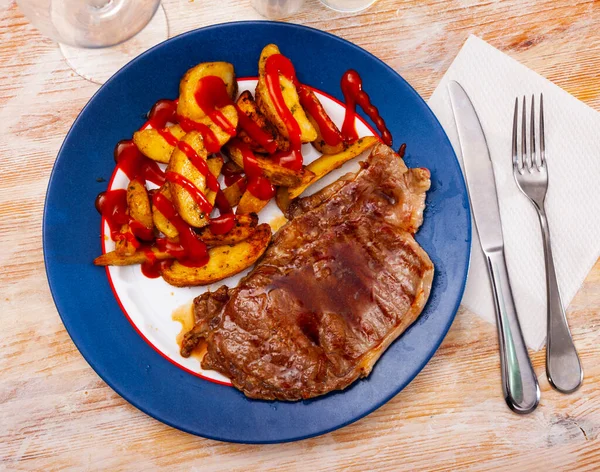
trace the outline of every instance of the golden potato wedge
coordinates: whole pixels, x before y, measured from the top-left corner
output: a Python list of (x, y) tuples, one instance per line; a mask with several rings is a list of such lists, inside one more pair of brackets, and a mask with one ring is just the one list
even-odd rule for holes
[(258, 216), (255, 214), (251, 214), (247, 215), (237, 215), (235, 225), (227, 234), (215, 235), (208, 226), (201, 229), (197, 236), (208, 246), (214, 246), (231, 245), (248, 239), (253, 233), (258, 223)]
[(225, 151), (226, 156), (228, 156), (234, 164), (238, 167), (243, 170), (244, 168), (243, 156), (242, 152), (239, 147), (235, 144), (235, 140), (225, 145), (223, 150)]
[(239, 203), (245, 190), (246, 184), (245, 179), (241, 179), (222, 190), (230, 206), (233, 207), (237, 206)]
[(130, 217), (132, 218), (141, 224), (146, 228), (150, 230), (153, 228), (153, 223), (152, 210), (147, 189), (144, 183), (137, 179), (133, 179), (129, 184), (127, 190), (127, 205)]
[(312, 125), (314, 126), (317, 131), (317, 136), (316, 140), (311, 143), (315, 149), (323, 154), (330, 155), (339, 153), (346, 149), (347, 145), (343, 139), (338, 144), (334, 146), (327, 144), (322, 135), (318, 124), (312, 116), (307, 112), (307, 116)]
[[(120, 255), (115, 250), (97, 257), (94, 261), (94, 264), (98, 266), (123, 266), (141, 264), (149, 260), (147, 253), (144, 251), (137, 251), (130, 255)], [(154, 257), (158, 260), (172, 259), (172, 256), (166, 252), (162, 252), (155, 248), (152, 248), (152, 252), (154, 253)]]
[[(256, 157), (257, 163), (265, 176), (272, 184), (282, 186), (289, 187), (299, 185), (302, 181), (310, 176), (312, 177), (312, 172), (308, 171), (304, 168), (300, 170), (292, 170), (276, 163), (272, 160), (268, 158)], [(234, 163), (243, 168), (243, 154), (233, 141), (226, 145), (226, 150)]]
[[(255, 124), (265, 133), (273, 139), (276, 145), (276, 151), (285, 151), (289, 150), (289, 141), (280, 134), (277, 129), (265, 116), (259, 109), (250, 91), (244, 91), (238, 98), (236, 103), (239, 109)], [(258, 143), (242, 128), (238, 133), (237, 138), (246, 143), (254, 152), (263, 153), (270, 153)]]
[(276, 196), (275, 198), (278, 207), (285, 215), (287, 211), (291, 202), (289, 196), (288, 187), (279, 187), (277, 190)]
[(280, 50), (276, 44), (272, 43), (265, 46), (261, 52), (259, 59), (258, 68), (259, 76), (265, 76), (266, 63), (267, 59), (272, 55), (281, 54)]
[(265, 176), (273, 185), (289, 187), (292, 186), (297, 185), (305, 180), (314, 177), (313, 172), (305, 168), (298, 170), (292, 170), (275, 163), (271, 159), (257, 158), (259, 165)]
[[(194, 227), (201, 227), (207, 224), (208, 220), (207, 216), (187, 190), (183, 187), (170, 181), (171, 200), (179, 214), (185, 222)], [(167, 173), (172, 172), (180, 174), (196, 186), (199, 191), (206, 193), (206, 178), (193, 164), (185, 153), (178, 147), (174, 150), (167, 168)], [(186, 143), (191, 146), (201, 159), (207, 160), (207, 152), (204, 146), (202, 135), (196, 131), (192, 131), (184, 136), (181, 141)]]
[(215, 178), (218, 178), (224, 165), (224, 159), (219, 155), (215, 155), (207, 159), (207, 165), (210, 172)]
[(303, 180), (302, 183), (294, 187), (289, 187), (288, 190), (289, 199), (292, 200), (298, 197), (306, 188), (326, 175), (333, 170), (342, 166), (343, 164), (357, 156), (377, 143), (379, 139), (374, 136), (368, 136), (359, 139), (353, 143), (345, 150), (340, 153), (332, 155), (323, 155), (306, 166), (307, 170), (311, 171), (314, 175)]
[[(153, 220), (155, 227), (167, 237), (170, 239), (177, 239), (179, 234), (178, 231), (172, 223), (153, 205), (152, 216), (153, 214)], [(158, 191), (170, 200), (172, 197), (169, 182), (165, 182)]]
[[(168, 163), (175, 146), (170, 145), (165, 138), (155, 129), (143, 129), (145, 130), (136, 131), (133, 136), (133, 140), (141, 153), (153, 160), (164, 163)], [(180, 125), (175, 125), (168, 128), (171, 134), (179, 141), (186, 134)]]
[(135, 236), (133, 234), (129, 225), (130, 224), (126, 224), (121, 227), (120, 231), (120, 235), (124, 236), (115, 241), (115, 252), (120, 255), (124, 256), (128, 256), (133, 254), (136, 250)]
[[(339, 129), (327, 113), (320, 100), (310, 88), (303, 86), (299, 93), (300, 97), (300, 101), (309, 120), (317, 132), (317, 138), (312, 143), (316, 150), (323, 154), (336, 154), (349, 147), (345, 142)], [(316, 118), (312, 116), (308, 110), (312, 108), (307, 105), (310, 104), (317, 109), (316, 113), (325, 120), (327, 127), (333, 131), (339, 144), (327, 144), (324, 138)]]
[(177, 113), (182, 116), (196, 121), (207, 116), (199, 106), (196, 100), (195, 95), (200, 79), (209, 76), (216, 76), (221, 78), (225, 84), (229, 96), (232, 100), (237, 94), (237, 83), (233, 65), (226, 62), (206, 62), (197, 65), (187, 71), (180, 83), (180, 92)]
[[(223, 167), (223, 160), (220, 156), (216, 156), (207, 160), (207, 165), (212, 175), (216, 178), (220, 175), (221, 168)], [(206, 197), (209, 202), (214, 206), (216, 199), (217, 192), (207, 189), (206, 193)]]
[(163, 271), (162, 276), (167, 283), (176, 286), (192, 286), (207, 285), (234, 275), (249, 267), (260, 258), (268, 246), (271, 238), (271, 230), (268, 224), (262, 224), (257, 226), (252, 235), (247, 239), (234, 245), (219, 246), (209, 249), (209, 261), (204, 267), (187, 267), (176, 261), (167, 269)]
[(230, 160), (228, 160), (224, 165), (222, 170), (224, 175), (232, 174), (242, 174), (244, 171), (242, 166), (238, 166), (234, 161)]
[(257, 213), (266, 206), (269, 200), (262, 200), (256, 197), (247, 190), (243, 193), (236, 210), (236, 214), (240, 215), (244, 214)]
[(347, 146), (338, 128), (326, 112), (320, 101), (314, 92), (306, 86), (301, 91), (301, 105), (306, 106), (306, 102), (310, 102), (317, 108), (319, 116), (323, 117), (328, 127), (334, 131), (339, 141), (338, 144), (332, 145), (326, 143), (321, 130), (316, 120), (305, 107), (305, 111), (307, 116), (317, 133), (317, 138), (311, 143), (317, 150), (323, 154), (336, 154), (341, 152), (348, 147)]
[[(277, 54), (281, 54), (277, 46), (273, 44), (269, 44), (262, 50), (259, 62), (259, 78), (255, 93), (256, 102), (260, 110), (275, 126), (282, 136), (289, 139), (289, 135), (287, 127), (279, 115), (274, 105), (266, 84), (265, 73), (265, 68), (268, 57)], [(300, 104), (298, 94), (295, 85), (288, 79), (280, 74), (279, 79), (284, 103), (291, 112), (293, 117), (297, 121), (301, 131), (301, 140), (305, 143), (314, 141), (317, 137), (317, 133), (315, 129), (308, 119), (303, 108)]]

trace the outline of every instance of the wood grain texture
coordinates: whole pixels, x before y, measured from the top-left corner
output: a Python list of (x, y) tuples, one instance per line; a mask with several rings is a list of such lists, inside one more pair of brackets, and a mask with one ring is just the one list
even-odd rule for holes
[[(542, 390), (542, 405), (531, 415), (522, 418), (510, 412), (501, 397), (496, 329), (462, 308), (450, 332), (435, 357), (405, 390), (377, 411), (354, 424), (324, 436), (291, 444), (259, 446), (226, 444), (194, 437), (159, 423), (128, 404), (99, 379), (75, 348), (57, 315), (46, 281), (41, 243), (41, 225), (44, 197), (50, 172), (60, 145), (73, 120), (98, 87), (78, 77), (64, 62), (55, 44), (29, 25), (12, 1), (0, 1), (0, 301), (0, 470), (104, 469), (109, 470), (327, 470), (526, 470), (599, 470), (600, 462), (600, 261), (595, 265), (567, 312), (585, 372), (585, 383), (578, 392), (567, 396), (550, 389), (544, 373), (544, 351), (532, 355)], [(427, 99), (469, 34), (474, 33), (554, 82), (594, 108), (600, 111), (600, 2), (564, 0), (449, 0), (381, 0), (364, 14), (346, 15), (327, 10), (315, 0), (309, 0), (292, 21), (332, 32), (374, 53), (403, 75), (423, 97)], [(172, 36), (207, 24), (259, 17), (248, 2), (164, 0)]]

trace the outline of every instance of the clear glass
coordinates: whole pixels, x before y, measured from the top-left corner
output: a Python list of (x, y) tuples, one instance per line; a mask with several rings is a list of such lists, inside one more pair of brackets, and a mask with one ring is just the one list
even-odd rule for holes
[(297, 12), (302, 6), (305, 0), (252, 0), (252, 4), (259, 14), (270, 19), (277, 19), (289, 16)]
[(334, 10), (342, 12), (356, 12), (364, 10), (374, 4), (377, 0), (320, 0), (322, 4)]
[(78, 74), (92, 81), (102, 83), (129, 60), (156, 44), (168, 38), (168, 26), (164, 12), (160, 7), (160, 0), (17, 0), (17, 4), (26, 17), (40, 32), (58, 42), (68, 63)]

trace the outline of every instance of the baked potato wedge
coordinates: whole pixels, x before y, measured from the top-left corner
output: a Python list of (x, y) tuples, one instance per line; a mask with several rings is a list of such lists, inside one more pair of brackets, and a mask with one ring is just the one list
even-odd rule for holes
[[(289, 150), (289, 141), (280, 134), (277, 129), (266, 117), (259, 109), (250, 91), (244, 91), (238, 98), (236, 103), (239, 110), (243, 112), (257, 127), (272, 138), (276, 146), (276, 151), (285, 151)], [(250, 136), (242, 128), (236, 137), (247, 144), (254, 152), (261, 153), (271, 153), (275, 151), (265, 149)]]
[(226, 87), (227, 93), (232, 100), (237, 94), (237, 83), (235, 75), (234, 67), (231, 63), (223, 62), (205, 62), (197, 65), (186, 72), (180, 83), (179, 92), (179, 99), (176, 112), (180, 115), (195, 121), (207, 116), (199, 106), (196, 100), (195, 96), (199, 81), (203, 78), (209, 76), (216, 76), (222, 79)]
[(136, 245), (134, 244), (135, 238), (128, 223), (121, 227), (120, 232), (119, 238), (115, 242), (115, 251), (118, 255), (125, 256), (129, 256), (135, 253), (136, 249)]
[[(312, 177), (312, 172), (308, 171), (304, 168), (296, 171), (282, 166), (276, 163), (272, 160), (268, 158), (256, 157), (257, 163), (265, 176), (272, 184), (282, 186), (289, 187), (299, 185), (302, 181), (310, 176)], [(226, 151), (235, 164), (243, 168), (243, 155), (241, 151), (234, 142), (230, 142), (226, 147)]]
[(323, 155), (306, 166), (307, 170), (311, 171), (313, 175), (306, 178), (299, 185), (288, 188), (289, 199), (292, 200), (296, 198), (306, 190), (306, 188), (326, 175), (333, 170), (338, 168), (347, 162), (373, 146), (379, 141), (379, 137), (371, 136), (360, 138), (343, 151), (337, 154), (329, 155)]
[[(265, 71), (266, 64), (268, 57), (277, 54), (281, 54), (278, 47), (274, 44), (268, 44), (262, 51), (259, 60), (259, 78), (255, 93), (256, 102), (260, 110), (277, 129), (282, 136), (289, 139), (289, 135), (287, 127), (275, 108), (266, 84)], [(317, 133), (315, 129), (308, 119), (303, 108), (300, 104), (298, 93), (294, 84), (284, 76), (280, 75), (279, 80), (280, 85), (284, 102), (287, 107), (291, 112), (293, 117), (297, 121), (301, 131), (301, 138), (302, 142), (306, 143), (314, 141), (317, 137)]]
[(277, 190), (275, 200), (278, 207), (285, 215), (287, 212), (291, 202), (289, 195), (288, 187), (278, 187)]
[(127, 191), (127, 205), (130, 217), (149, 230), (153, 230), (153, 223), (152, 208), (151, 206), (148, 192), (144, 183), (138, 179), (134, 179), (128, 184)]
[[(158, 162), (168, 163), (171, 155), (175, 147), (167, 142), (167, 140), (155, 129), (143, 129), (145, 130), (136, 131), (133, 136), (133, 140), (140, 152), (149, 158)], [(168, 128), (171, 134), (179, 141), (186, 134), (180, 125), (175, 125)]]
[[(178, 236), (178, 232), (171, 222), (160, 213), (156, 208), (152, 207), (152, 214), (154, 226), (167, 237), (170, 239), (176, 239)], [(223, 164), (223, 160), (220, 156), (207, 159), (207, 165), (210, 171), (215, 177), (219, 176)], [(172, 202), (171, 183), (167, 182), (158, 190)], [(206, 195), (208, 200), (213, 205), (216, 197), (216, 192), (210, 191)]]
[[(218, 156), (208, 158), (207, 165), (212, 175), (216, 178), (219, 176), (224, 163), (222, 157)], [(211, 190), (207, 190), (206, 195), (207, 200), (214, 206), (216, 199), (217, 192)]]
[[(137, 251), (130, 255), (120, 255), (115, 250), (104, 254), (98, 257), (94, 260), (94, 264), (98, 266), (123, 266), (139, 264), (149, 261), (149, 259), (146, 251)], [(172, 257), (169, 253), (160, 251), (156, 248), (152, 248), (152, 252), (154, 253), (154, 259), (161, 260), (171, 259)]]
[[(208, 222), (208, 217), (187, 190), (183, 187), (170, 181), (171, 200), (177, 211), (185, 222), (194, 227), (200, 227), (205, 226)], [(206, 194), (206, 178), (192, 163), (186, 154), (178, 147), (173, 152), (167, 170), (167, 174), (171, 171), (184, 177), (197, 187), (198, 190)], [(202, 159), (207, 160), (207, 152), (204, 146), (202, 135), (196, 131), (192, 131), (184, 136), (181, 141), (189, 145), (197, 154)]]
[(246, 190), (243, 194), (239, 202), (236, 210), (236, 214), (239, 215), (257, 213), (268, 204), (269, 200), (263, 200), (256, 197)]
[(250, 214), (246, 215), (237, 215), (235, 225), (230, 231), (225, 234), (215, 235), (211, 230), (209, 226), (202, 228), (198, 233), (199, 239), (209, 246), (214, 246), (231, 245), (248, 239), (253, 233), (258, 223), (258, 216), (255, 214)]
[[(152, 210), (153, 220), (154, 226), (168, 238), (173, 240), (178, 238), (178, 231), (172, 223), (153, 205)], [(170, 186), (170, 182), (165, 182), (158, 191), (161, 193), (171, 201), (172, 197)]]
[(246, 187), (246, 181), (243, 177), (233, 184), (222, 190), (230, 206), (234, 207), (238, 205), (241, 199)]
[(296, 171), (282, 166), (269, 159), (257, 158), (260, 168), (265, 176), (273, 185), (280, 186), (290, 187), (298, 184), (307, 178), (312, 177), (312, 172), (304, 168)]
[(175, 286), (194, 286), (207, 285), (234, 275), (249, 267), (257, 261), (267, 248), (271, 238), (271, 230), (268, 224), (262, 224), (256, 227), (252, 235), (247, 239), (234, 245), (217, 246), (209, 249), (209, 262), (203, 267), (187, 267), (176, 261), (168, 268), (162, 271), (162, 276), (166, 282)]
[(347, 146), (339, 129), (331, 119), (324, 109), (324, 108), (320, 101), (314, 92), (307, 87), (303, 87), (300, 93), (301, 95), (301, 103), (305, 104), (309, 100), (318, 111), (318, 113), (326, 122), (329, 128), (334, 131), (334, 133), (339, 141), (337, 144), (333, 145), (328, 144), (323, 137), (322, 131), (314, 117), (305, 109), (306, 114), (309, 120), (317, 132), (317, 138), (311, 143), (317, 150), (323, 154), (336, 154), (342, 152)]
[(220, 174), (224, 164), (224, 159), (220, 156), (216, 155), (211, 157), (207, 160), (207, 165), (210, 172), (217, 179)]

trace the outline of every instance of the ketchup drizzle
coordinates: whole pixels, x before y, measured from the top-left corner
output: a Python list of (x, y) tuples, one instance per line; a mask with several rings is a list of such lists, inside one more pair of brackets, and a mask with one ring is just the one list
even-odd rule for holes
[(367, 93), (362, 90), (362, 80), (359, 74), (354, 70), (350, 69), (342, 76), (341, 83), (341, 87), (346, 103), (346, 113), (342, 128), (342, 133), (347, 142), (351, 143), (357, 140), (358, 136), (355, 128), (356, 106), (358, 104), (375, 124), (381, 135), (382, 141), (390, 147), (392, 143), (392, 137), (377, 109), (371, 102)]
[(236, 223), (236, 219), (234, 213), (227, 213), (215, 218), (212, 218), (209, 225), (211, 232), (216, 235), (222, 235), (227, 233), (233, 229)]
[(161, 99), (154, 105), (148, 115), (148, 119), (144, 125), (139, 129), (155, 128), (153, 129), (165, 128), (168, 122), (177, 123), (177, 106), (178, 100)]
[(132, 140), (122, 140), (116, 145), (114, 154), (117, 165), (131, 180), (139, 178), (145, 181), (150, 181), (160, 186), (165, 182), (164, 172), (160, 168), (156, 162), (149, 159), (142, 154)]
[(263, 130), (242, 111), (236, 104), (235, 106), (238, 113), (238, 120), (240, 128), (244, 130), (248, 135), (251, 138), (270, 154), (276, 153), (277, 148), (277, 144), (273, 136)]
[(308, 87), (301, 85), (297, 88), (301, 105), (313, 118), (317, 124), (322, 137), (326, 144), (331, 146), (335, 146), (341, 143), (344, 139), (342, 135), (336, 127), (331, 125), (333, 124), (321, 106), (319, 106), (318, 100)]
[(263, 200), (270, 200), (275, 194), (275, 188), (268, 179), (264, 178), (262, 171), (254, 154), (246, 144), (242, 142), (235, 143), (236, 145), (241, 152), (243, 157), (243, 164), (247, 179), (247, 188), (250, 193), (257, 198)]
[(227, 119), (220, 110), (216, 109), (232, 104), (232, 102), (227, 92), (225, 84), (221, 78), (216, 76), (207, 76), (199, 79), (195, 94), (195, 100), (204, 113), (210, 117), (212, 121), (224, 131), (231, 136), (236, 135), (236, 129)]
[(191, 120), (182, 116), (178, 116), (179, 122), (180, 125), (185, 132), (188, 133), (192, 131), (197, 131), (202, 135), (204, 142), (206, 148), (209, 153), (215, 153), (219, 152), (221, 147), (218, 139), (211, 129), (206, 125), (202, 123)]
[(146, 259), (141, 266), (141, 270), (144, 276), (151, 278), (156, 278), (160, 277), (162, 268), (160, 264), (153, 251), (149, 248), (144, 251)]
[(140, 239), (147, 241), (152, 241), (154, 238), (154, 232), (152, 228), (148, 228), (138, 221), (130, 217), (129, 222), (129, 227), (133, 236)]
[(98, 211), (106, 221), (109, 227), (112, 239), (117, 240), (121, 227), (129, 222), (129, 218), (127, 211), (127, 197), (125, 189), (117, 189), (99, 193), (95, 201), (95, 206)]
[(178, 147), (188, 158), (192, 164), (201, 174), (205, 176), (206, 180), (207, 186), (210, 190), (217, 191), (219, 188), (219, 184), (216, 178), (212, 175), (205, 160), (199, 156), (193, 148), (187, 143), (183, 141), (179, 141)]
[(215, 205), (218, 209), (221, 215), (232, 213), (234, 213), (225, 195), (220, 188), (217, 192), (215, 200)]
[(184, 188), (190, 195), (198, 205), (203, 212), (208, 213), (212, 211), (213, 206), (207, 199), (203, 192), (198, 189), (195, 184), (185, 177), (180, 174), (173, 172), (166, 172), (166, 178), (167, 180)]
[(243, 174), (243, 169), (239, 168), (230, 161), (226, 162), (221, 170), (221, 172), (224, 177), (224, 181), (226, 186), (231, 186), (240, 179), (242, 172)]
[(209, 257), (206, 245), (200, 241), (191, 227), (186, 223), (183, 220), (176, 211), (172, 203), (161, 193), (158, 192), (153, 195), (153, 203), (156, 209), (166, 217), (175, 227), (179, 234), (179, 246), (173, 243), (166, 245), (164, 249), (167, 252), (176, 256), (182, 264), (191, 267), (200, 267), (204, 265), (208, 262)]
[(179, 139), (172, 134), (168, 127), (164, 127), (166, 128), (156, 128), (157, 133), (162, 136), (168, 144), (172, 146), (176, 146), (179, 141)]
[[(127, 192), (124, 188), (102, 192), (96, 197), (95, 206), (97, 210), (105, 219), (110, 229), (111, 237), (114, 241), (127, 240), (137, 248), (140, 244), (135, 237), (145, 240), (152, 240), (154, 236), (153, 230), (147, 228), (127, 214)], [(121, 229), (124, 224), (129, 224), (129, 231), (125, 233), (121, 233)]]

